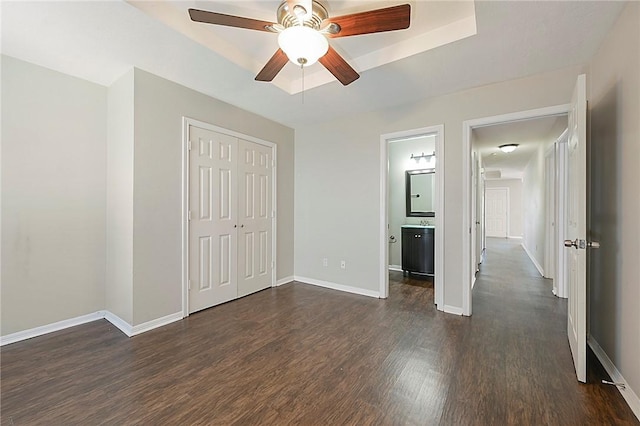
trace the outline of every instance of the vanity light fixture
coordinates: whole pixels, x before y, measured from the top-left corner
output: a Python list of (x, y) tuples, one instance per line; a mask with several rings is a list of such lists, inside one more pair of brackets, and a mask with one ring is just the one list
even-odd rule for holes
[(511, 143), (509, 144), (504, 144), (499, 146), (499, 148), (502, 152), (507, 153), (513, 152), (519, 145), (520, 144)]
[(411, 154), (410, 160), (411, 159), (412, 159), (416, 161), (417, 164), (423, 157), (427, 162), (431, 160), (431, 159), (435, 157), (435, 151), (430, 154), (426, 154), (423, 152), (422, 151), (421, 155), (417, 155)]

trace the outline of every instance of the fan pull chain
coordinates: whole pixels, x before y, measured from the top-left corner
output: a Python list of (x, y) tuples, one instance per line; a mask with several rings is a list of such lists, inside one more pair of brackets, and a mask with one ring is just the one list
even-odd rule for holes
[(302, 76), (302, 103), (304, 106), (304, 93), (305, 89), (304, 84), (304, 76), (305, 78), (304, 66), (305, 65), (301, 64)]

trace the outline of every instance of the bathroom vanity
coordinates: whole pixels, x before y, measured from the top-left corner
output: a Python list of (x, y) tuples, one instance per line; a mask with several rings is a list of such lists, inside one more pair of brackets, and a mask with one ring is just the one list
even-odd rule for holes
[(434, 276), (434, 237), (435, 227), (427, 225), (403, 225), (401, 234), (402, 240), (402, 267), (403, 273), (416, 273)]

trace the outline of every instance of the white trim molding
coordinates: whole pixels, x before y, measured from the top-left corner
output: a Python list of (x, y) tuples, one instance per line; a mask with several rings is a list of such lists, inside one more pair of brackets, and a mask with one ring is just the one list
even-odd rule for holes
[(443, 310), (444, 312), (461, 316), (463, 315), (463, 310), (462, 308), (448, 305), (444, 305)]
[(624, 384), (624, 388), (620, 387), (616, 387), (625, 400), (637, 418), (640, 420), (640, 399), (606, 353), (598, 343), (592, 336), (589, 336), (587, 341), (592, 350), (611, 378), (612, 382)]
[(65, 320), (42, 326), (10, 334), (5, 336), (0, 336), (0, 346), (2, 346), (36, 337), (98, 320), (105, 319), (129, 337), (137, 335), (182, 319), (182, 312), (178, 312), (134, 326), (109, 311), (97, 311), (97, 312)]
[(544, 276), (544, 271), (542, 267), (531, 253), (523, 242), (521, 245), (523, 249), (538, 271), (543, 278)]
[(376, 291), (359, 288), (335, 283), (331, 282), (314, 279), (312, 278), (296, 276), (295, 281), (302, 283), (340, 291), (376, 298), (381, 298), (380, 293)]
[(394, 271), (401, 272), (403, 271), (401, 265), (389, 265), (388, 268), (390, 271)]
[(471, 137), (473, 129), (487, 126), (536, 118), (564, 115), (570, 111), (570, 104), (559, 105), (481, 118), (466, 120), (462, 122), (463, 146), (462, 164), (463, 178), (463, 206), (462, 264), (463, 282), (462, 287), (463, 301), (463, 314), (468, 316), (472, 315), (472, 287), (474, 272), (471, 266), (471, 228), (472, 189), (471, 180)]
[(428, 135), (436, 134), (435, 153), (436, 158), (435, 189), (436, 204), (435, 215), (435, 253), (434, 301), (438, 310), (444, 311), (444, 288), (445, 282), (444, 257), (444, 223), (445, 211), (444, 196), (445, 154), (444, 143), (445, 133), (444, 124), (385, 134), (380, 135), (380, 186), (379, 191), (380, 199), (379, 238), (379, 298), (387, 298), (389, 293), (388, 270), (394, 265), (389, 265), (388, 230), (389, 209), (388, 204), (389, 191), (388, 184), (388, 143), (399, 140)]
[(289, 276), (276, 281), (275, 286), (279, 286), (290, 283), (294, 281), (294, 276)]
[(14, 333), (4, 336), (0, 336), (0, 346), (2, 346), (36, 337), (65, 329), (101, 319), (103, 319), (105, 315), (100, 311), (88, 314), (69, 319), (60, 321), (53, 323)]

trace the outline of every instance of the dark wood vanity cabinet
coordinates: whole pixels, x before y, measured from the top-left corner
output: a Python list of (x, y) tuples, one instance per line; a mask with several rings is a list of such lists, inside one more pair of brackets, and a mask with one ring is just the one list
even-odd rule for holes
[(411, 272), (432, 275), (434, 274), (434, 228), (420, 227), (402, 227), (402, 268), (403, 272)]

